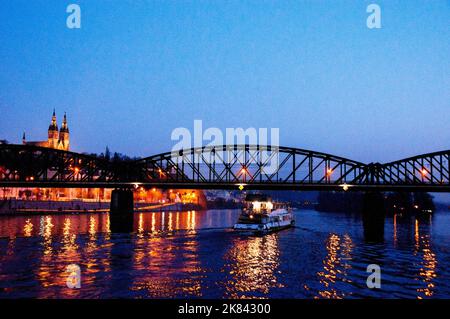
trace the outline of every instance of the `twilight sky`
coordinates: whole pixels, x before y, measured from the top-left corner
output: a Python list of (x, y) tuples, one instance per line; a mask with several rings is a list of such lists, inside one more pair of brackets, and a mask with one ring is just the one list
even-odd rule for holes
[[(23, 130), (30, 141), (45, 139), (53, 108), (56, 108), (59, 123), (65, 110), (68, 114), (72, 151), (101, 153), (107, 144), (111, 150), (137, 156), (151, 155), (172, 149), (171, 132), (177, 127), (193, 128), (194, 119), (203, 120), (204, 127), (269, 127), (280, 127), (280, 144), (326, 152), (366, 162), (394, 160), (418, 154), (450, 148), (450, 1), (363, 1), (220, 1), (171, 1), (39, 0), (29, 1), (0, 1), (0, 138), (19, 144)], [(66, 5), (76, 2), (82, 8), (81, 29), (73, 30), (66, 28)], [(381, 6), (382, 29), (366, 28), (366, 6), (375, 2)]]

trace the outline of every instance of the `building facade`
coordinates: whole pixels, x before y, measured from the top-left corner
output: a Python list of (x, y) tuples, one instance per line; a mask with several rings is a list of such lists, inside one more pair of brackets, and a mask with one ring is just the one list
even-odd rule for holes
[(62, 124), (60, 129), (58, 131), (58, 128), (55, 110), (54, 109), (52, 117), (51, 122), (48, 129), (48, 139), (45, 141), (26, 141), (25, 131), (23, 134), (22, 141), (23, 145), (31, 145), (51, 148), (69, 151), (70, 147), (70, 141), (69, 130), (67, 122), (67, 117), (65, 113)]

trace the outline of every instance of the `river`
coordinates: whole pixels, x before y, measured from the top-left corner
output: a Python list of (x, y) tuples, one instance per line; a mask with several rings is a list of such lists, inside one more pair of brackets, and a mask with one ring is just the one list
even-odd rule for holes
[[(365, 242), (361, 217), (339, 213), (323, 213), (312, 210), (295, 210), (296, 224), (294, 228), (259, 237), (235, 233), (230, 228), (238, 218), (239, 210), (210, 210), (204, 211), (153, 213), (135, 213), (134, 232), (130, 234), (110, 233), (109, 214), (52, 215), (0, 217), (0, 298), (277, 298), (355, 298), (372, 297), (395, 298), (450, 298), (450, 216), (448, 212), (438, 211), (432, 217), (421, 220), (412, 218), (386, 217), (385, 223), (384, 242), (372, 243)], [(366, 284), (368, 264), (378, 264), (381, 268), (381, 288), (369, 289)], [(71, 264), (79, 265), (81, 272), (81, 288), (68, 289), (66, 267)]]

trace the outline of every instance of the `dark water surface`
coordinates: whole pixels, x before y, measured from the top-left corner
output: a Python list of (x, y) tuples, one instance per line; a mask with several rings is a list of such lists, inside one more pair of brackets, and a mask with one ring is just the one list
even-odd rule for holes
[[(450, 213), (438, 212), (433, 216), (420, 221), (413, 218), (386, 217), (384, 243), (365, 243), (361, 218), (350, 215), (309, 211), (296, 211), (297, 227), (261, 237), (238, 234), (229, 229), (237, 219), (239, 210), (211, 210), (198, 212), (162, 213), (147, 213), (135, 214), (134, 234), (111, 234), (108, 214), (39, 216), (33, 217), (0, 217), (0, 298), (34, 297), (43, 298), (112, 298), (116, 297), (135, 298), (245, 298), (351, 298), (372, 297), (401, 298), (450, 298)], [(368, 263), (381, 265), (382, 289), (369, 289), (366, 285)], [(67, 274), (66, 267), (70, 264), (77, 264), (81, 269), (81, 289), (69, 289), (66, 285)]]

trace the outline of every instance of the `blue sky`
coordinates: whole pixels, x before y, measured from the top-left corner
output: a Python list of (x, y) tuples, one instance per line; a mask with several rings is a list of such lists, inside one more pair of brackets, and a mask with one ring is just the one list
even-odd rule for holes
[[(53, 107), (61, 121), (64, 110), (68, 113), (72, 150), (101, 153), (107, 144), (112, 150), (140, 157), (170, 150), (174, 143), (170, 138), (172, 130), (177, 127), (193, 128), (194, 119), (202, 119), (204, 127), (280, 127), (280, 144), (326, 152), (366, 162), (377, 161), (384, 162), (418, 154), (450, 148), (450, 1), (213, 1), (60, 1), (15, 1), (0, 1), (0, 137), (19, 144), (23, 130), (30, 140), (44, 140)], [(71, 3), (80, 4), (82, 14), (82, 29), (72, 31), (66, 27), (66, 6)], [(366, 28), (366, 6), (373, 2), (379, 4), (382, 11), (382, 28), (377, 30)]]

